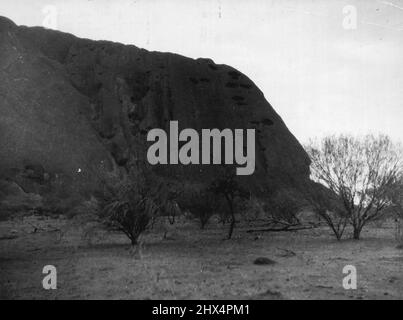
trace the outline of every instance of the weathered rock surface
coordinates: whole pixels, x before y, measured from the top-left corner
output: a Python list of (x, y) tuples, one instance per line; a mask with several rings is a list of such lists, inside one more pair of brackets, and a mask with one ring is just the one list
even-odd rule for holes
[[(145, 158), (146, 136), (149, 129), (158, 127), (167, 130), (170, 120), (178, 120), (180, 128), (245, 128), (256, 128), (256, 169), (253, 175), (245, 178), (246, 183), (253, 183), (263, 190), (279, 185), (290, 186), (309, 177), (309, 157), (261, 92), (248, 77), (228, 65), (218, 65), (208, 58), (195, 60), (171, 53), (149, 52), (134, 46), (104, 41), (95, 41), (77, 38), (72, 35), (37, 27), (31, 28), (16, 25), (8, 19), (0, 17), (0, 173), (3, 178), (14, 180), (20, 177), (20, 186), (24, 184), (22, 177), (32, 182), (26, 183), (26, 192), (40, 192), (42, 186), (58, 175), (65, 175), (73, 185), (77, 179), (87, 182), (89, 188), (99, 169), (112, 163), (127, 168), (133, 161)], [(214, 173), (215, 166), (166, 166), (155, 169), (161, 174), (181, 179), (198, 180)]]

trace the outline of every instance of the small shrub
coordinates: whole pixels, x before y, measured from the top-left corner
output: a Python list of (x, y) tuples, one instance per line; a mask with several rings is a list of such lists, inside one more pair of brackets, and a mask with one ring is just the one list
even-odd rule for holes
[(252, 196), (249, 200), (245, 201), (244, 205), (243, 205), (242, 209), (245, 213), (245, 217), (249, 222), (251, 221), (255, 221), (260, 219), (264, 219), (266, 215), (266, 206), (265, 201), (264, 201), (259, 198), (255, 196)]
[(265, 206), (265, 210), (269, 215), (273, 222), (288, 225), (297, 225), (301, 223), (297, 215), (301, 211), (304, 204), (300, 198), (296, 194), (289, 190), (280, 190), (270, 197), (267, 202)]
[(217, 209), (219, 206), (219, 202), (216, 195), (211, 192), (207, 190), (199, 190), (193, 192), (191, 196), (191, 204), (188, 209), (194, 216), (200, 220), (200, 229), (204, 229), (207, 224), (212, 216), (216, 213)]
[(160, 209), (160, 215), (167, 217), (170, 224), (174, 224), (177, 217), (182, 214), (182, 208), (180, 207), (178, 199), (181, 197), (184, 192), (184, 187), (181, 183), (173, 181), (168, 182), (160, 183), (159, 195), (158, 199), (158, 205)]
[(139, 237), (149, 226), (152, 219), (159, 212), (158, 199), (158, 192), (159, 188), (153, 189), (156, 184), (151, 181), (151, 174), (147, 176), (141, 172), (136, 174), (130, 174), (114, 176), (110, 174), (109, 179), (105, 179), (102, 192), (97, 194), (100, 200), (101, 208), (99, 216), (104, 224), (108, 227), (121, 231), (130, 239), (132, 246), (136, 245)]

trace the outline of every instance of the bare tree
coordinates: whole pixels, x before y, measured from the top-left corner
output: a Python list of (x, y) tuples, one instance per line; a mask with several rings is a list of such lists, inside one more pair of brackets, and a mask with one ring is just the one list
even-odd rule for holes
[(345, 231), (348, 221), (349, 216), (347, 215), (341, 202), (337, 197), (337, 196), (324, 186), (318, 183), (306, 185), (302, 191), (309, 205), (316, 215), (322, 219), (333, 232), (337, 240), (341, 240)]
[(229, 214), (231, 218), (230, 223), (228, 234), (228, 239), (231, 239), (235, 225), (235, 206), (237, 200), (242, 200), (247, 198), (251, 195), (237, 182), (235, 174), (229, 170), (225, 170), (223, 174), (218, 178), (212, 182), (210, 190), (215, 193), (224, 196), (229, 210)]
[(401, 159), (394, 145), (388, 136), (381, 135), (377, 136), (369, 135), (362, 138), (342, 135), (326, 137), (319, 143), (311, 143), (306, 148), (312, 161), (311, 170), (313, 180), (322, 184), (335, 193), (340, 200), (350, 223), (353, 228), (353, 239), (359, 239), (362, 229), (368, 222), (379, 218), (390, 201), (387, 196), (387, 191), (395, 181), (401, 169)]

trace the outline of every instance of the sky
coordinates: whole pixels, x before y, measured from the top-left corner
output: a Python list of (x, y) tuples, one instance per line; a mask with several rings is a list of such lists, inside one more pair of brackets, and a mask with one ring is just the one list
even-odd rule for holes
[(231, 65), (244, 73), (255, 82), (295, 136), (302, 142), (324, 135), (346, 133), (358, 135), (370, 133), (384, 133), (390, 135), (393, 139), (403, 141), (403, 0), (238, 0), (69, 0), (0, 0), (0, 15), (8, 17), (19, 25), (44, 26), (95, 40), (108, 40), (128, 44), (154, 51), (172, 52), (193, 58), (205, 57), (213, 59), (216, 63)]

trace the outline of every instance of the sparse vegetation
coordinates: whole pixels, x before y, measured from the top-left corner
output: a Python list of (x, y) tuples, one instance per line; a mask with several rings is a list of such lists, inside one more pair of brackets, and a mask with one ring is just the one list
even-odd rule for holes
[(389, 189), (388, 196), (390, 201), (388, 209), (389, 209), (395, 222), (395, 236), (399, 247), (403, 249), (403, 176), (400, 176), (397, 180), (395, 184)]
[(236, 222), (235, 217), (235, 208), (237, 201), (241, 201), (247, 199), (250, 195), (238, 182), (236, 177), (233, 171), (227, 170), (222, 174), (222, 176), (213, 181), (210, 190), (215, 193), (224, 197), (226, 202), (228, 206), (228, 211), (230, 218), (230, 224), (228, 232), (228, 239), (231, 239)]
[(310, 185), (305, 187), (303, 191), (305, 198), (310, 206), (311, 210), (321, 219), (322, 219), (331, 230), (335, 236), (337, 240), (341, 240), (346, 229), (348, 222), (348, 216), (345, 212), (344, 208), (337, 196), (328, 189), (322, 185), (317, 184), (315, 185)]
[(158, 195), (159, 188), (154, 188), (155, 184), (151, 183), (151, 175), (147, 176), (142, 171), (135, 174), (121, 174), (114, 172), (108, 175), (103, 181), (102, 190), (97, 194), (101, 207), (99, 213), (102, 222), (108, 227), (121, 231), (130, 239), (132, 246), (137, 245), (139, 236), (148, 228), (152, 218), (158, 214), (160, 210), (158, 203), (159, 196)]
[(183, 206), (183, 209), (189, 211), (193, 217), (197, 218), (200, 222), (200, 227), (203, 231), (213, 215), (216, 214), (218, 209), (220, 205), (218, 197), (213, 193), (209, 190), (208, 190), (199, 186), (193, 188), (187, 192), (186, 199), (182, 201), (181, 206)]
[(295, 193), (289, 190), (279, 190), (266, 201), (265, 210), (269, 216), (269, 218), (273, 223), (278, 224), (294, 226), (302, 224), (298, 217), (298, 213), (302, 210), (304, 204), (301, 199), (299, 199)]
[[(368, 135), (362, 138), (341, 135), (326, 137), (318, 144), (313, 142), (306, 148), (312, 160), (312, 179), (324, 185), (336, 195), (343, 207), (344, 213), (340, 216), (347, 216), (349, 224), (353, 227), (353, 239), (359, 239), (363, 228), (370, 222), (381, 217), (384, 213), (389, 204), (388, 191), (395, 182), (401, 170), (401, 159), (392, 141), (386, 136), (378, 136)], [(342, 221), (340, 230), (344, 229)]]

